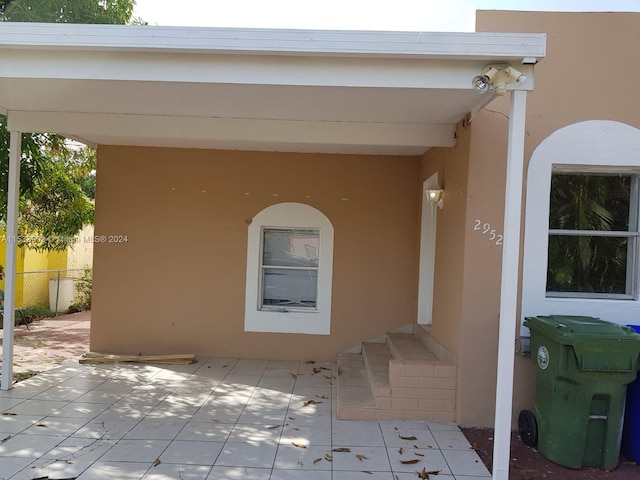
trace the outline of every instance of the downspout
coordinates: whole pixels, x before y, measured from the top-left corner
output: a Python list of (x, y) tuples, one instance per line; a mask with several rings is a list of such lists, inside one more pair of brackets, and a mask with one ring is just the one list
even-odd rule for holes
[(2, 375), (0, 385), (0, 390), (10, 390), (13, 379), (14, 329), (16, 283), (17, 233), (21, 148), (21, 132), (10, 131), (9, 163), (6, 234), (6, 252), (4, 306), (3, 317)]
[(498, 355), (493, 463), (493, 480), (508, 480), (509, 476), (511, 425), (513, 402), (514, 368), (515, 359), (514, 346), (516, 332), (519, 268), (519, 260), (524, 161), (525, 118), (526, 114), (526, 91), (516, 90), (511, 93), (507, 157), (507, 171), (505, 195), (504, 234), (502, 265), (500, 308)]

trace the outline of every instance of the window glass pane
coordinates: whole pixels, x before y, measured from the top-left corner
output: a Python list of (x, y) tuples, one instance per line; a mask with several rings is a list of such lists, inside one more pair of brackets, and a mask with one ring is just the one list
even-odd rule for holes
[(631, 186), (631, 175), (573, 174), (556, 173), (552, 175), (551, 186), (549, 229), (582, 230), (629, 231), (629, 209)]
[(565, 292), (615, 294), (626, 294), (626, 278), (628, 243), (629, 239), (625, 237), (562, 236), (556, 235), (549, 235), (549, 255), (547, 277), (547, 292)]
[(263, 249), (263, 265), (268, 266), (318, 267), (319, 230), (303, 229), (264, 229), (263, 234), (264, 238)]
[(263, 269), (263, 306), (300, 307), (304, 307), (315, 308), (317, 297), (317, 270), (293, 269), (286, 269), (270, 268), (268, 267)]

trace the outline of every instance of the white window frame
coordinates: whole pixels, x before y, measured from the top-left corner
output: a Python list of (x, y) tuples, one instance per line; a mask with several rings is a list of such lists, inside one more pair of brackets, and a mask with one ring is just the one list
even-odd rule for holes
[[(329, 335), (331, 323), (331, 307), (334, 231), (332, 223), (322, 212), (308, 205), (292, 202), (286, 202), (269, 206), (257, 214), (252, 220), (248, 229), (246, 284), (245, 293), (245, 331), (258, 332), (289, 333)], [(262, 301), (261, 280), (261, 259), (263, 230), (270, 228), (319, 230), (318, 272), (316, 309), (269, 309), (261, 308)]]
[[(640, 130), (620, 122), (605, 120), (593, 120), (570, 125), (555, 132), (541, 142), (531, 156), (527, 174), (526, 210), (523, 261), (521, 322), (527, 316), (548, 315), (586, 315), (600, 318), (621, 324), (637, 324), (640, 317), (640, 303), (637, 279), (634, 284), (633, 298), (595, 298), (550, 296), (546, 293), (551, 176), (554, 168), (564, 171), (597, 172), (622, 172), (626, 174), (640, 174)], [(528, 328), (521, 326), (521, 335), (529, 335)]]

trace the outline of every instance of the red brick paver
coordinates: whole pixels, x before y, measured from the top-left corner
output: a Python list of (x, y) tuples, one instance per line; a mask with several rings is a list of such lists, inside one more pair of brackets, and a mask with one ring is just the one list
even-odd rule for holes
[[(64, 315), (56, 317), (38, 320), (29, 325), (29, 330), (23, 325), (15, 326), (14, 337), (14, 375), (21, 375), (37, 373), (56, 367), (63, 361), (67, 359), (77, 357), (89, 351), (90, 311)], [(0, 332), (0, 344), (3, 336)], [(2, 361), (0, 357), (0, 365)]]

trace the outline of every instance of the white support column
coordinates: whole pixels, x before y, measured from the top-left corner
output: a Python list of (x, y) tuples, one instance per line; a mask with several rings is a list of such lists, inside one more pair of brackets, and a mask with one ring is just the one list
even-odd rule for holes
[(14, 326), (16, 282), (16, 260), (17, 256), (15, 240), (17, 236), (19, 189), (21, 149), (21, 132), (11, 131), (10, 138), (7, 213), (5, 286), (2, 358), (2, 373), (0, 389), (7, 390), (11, 388), (13, 377), (14, 331)]
[(523, 183), (526, 100), (526, 91), (512, 91), (511, 98), (508, 140), (504, 224), (504, 236), (502, 266), (498, 355), (493, 464), (493, 480), (508, 480), (509, 474), (511, 423), (513, 403), (514, 345), (516, 330), (518, 290), (519, 258)]

